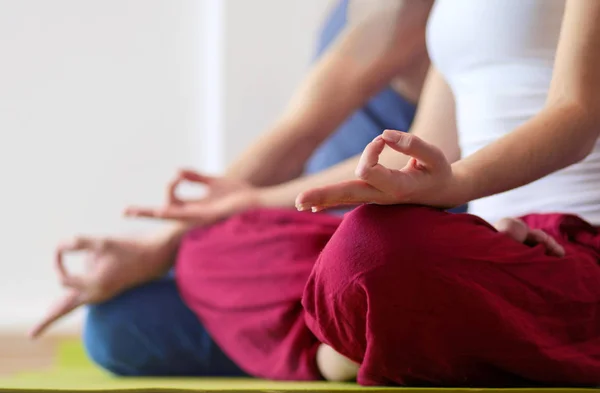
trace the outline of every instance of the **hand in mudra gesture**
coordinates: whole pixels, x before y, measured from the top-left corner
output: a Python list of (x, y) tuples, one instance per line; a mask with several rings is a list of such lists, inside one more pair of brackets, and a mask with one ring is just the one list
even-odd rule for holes
[[(126, 209), (125, 215), (131, 217), (143, 217), (159, 219), (180, 221), (199, 226), (206, 226), (258, 205), (258, 190), (254, 187), (245, 182), (224, 177), (217, 177), (209, 176), (190, 170), (181, 170), (169, 184), (167, 188), (166, 205), (159, 207), (143, 207), (133, 206)], [(182, 199), (177, 196), (177, 189), (184, 181), (204, 186), (208, 192), (204, 197), (196, 199)]]
[[(461, 205), (457, 191), (458, 183), (454, 175), (450, 164), (440, 149), (413, 135), (397, 131), (387, 130), (367, 145), (362, 154), (356, 170), (357, 179), (306, 191), (298, 196), (296, 204), (299, 210), (310, 210), (317, 211), (341, 205), (354, 205), (367, 203), (384, 205), (399, 204), (419, 204), (446, 208)], [(400, 170), (390, 169), (379, 163), (379, 157), (386, 145), (398, 152), (410, 157), (408, 163)]]

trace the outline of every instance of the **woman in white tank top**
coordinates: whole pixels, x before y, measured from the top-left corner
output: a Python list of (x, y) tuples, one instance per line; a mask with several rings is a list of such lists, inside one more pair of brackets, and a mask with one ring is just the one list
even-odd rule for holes
[[(305, 192), (298, 197), (298, 207), (317, 211), (334, 205), (368, 203), (348, 215), (318, 260), (303, 297), (309, 326), (322, 341), (360, 365), (358, 380), (364, 384), (467, 386), (562, 385), (600, 385), (600, 233), (600, 143), (600, 1), (596, 0), (438, 0), (431, 11), (428, 27), (428, 50), (433, 62), (410, 135), (387, 130), (366, 148), (356, 172), (359, 179)], [(438, 210), (469, 202), (469, 215), (455, 215)]]

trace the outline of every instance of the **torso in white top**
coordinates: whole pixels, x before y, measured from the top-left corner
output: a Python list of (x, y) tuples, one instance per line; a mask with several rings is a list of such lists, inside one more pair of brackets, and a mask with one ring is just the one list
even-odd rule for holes
[[(455, 96), (458, 132), (463, 158), (513, 130), (539, 112), (544, 106), (550, 84), (555, 56), (565, 4), (565, 0), (437, 0), (428, 25), (428, 47), (433, 63), (444, 76)], [(595, 225), (600, 225), (600, 144), (596, 143), (594, 151), (583, 161), (528, 185), (508, 192), (471, 202), (469, 211), (493, 223), (500, 218), (525, 214), (557, 212), (577, 214)], [(501, 160), (512, 159), (509, 155)]]

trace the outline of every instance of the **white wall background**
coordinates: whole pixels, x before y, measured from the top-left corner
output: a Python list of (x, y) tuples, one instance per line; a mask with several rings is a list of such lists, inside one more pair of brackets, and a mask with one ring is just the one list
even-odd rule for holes
[[(312, 50), (314, 35), (329, 1), (317, 0), (0, 0), (0, 209), (0, 329), (24, 329), (34, 322), (60, 293), (51, 264), (54, 246), (61, 238), (78, 233), (121, 233), (151, 228), (150, 223), (125, 221), (119, 215), (127, 203), (160, 204), (165, 183), (179, 165), (194, 165), (219, 169), (271, 123), (305, 73)], [(62, 330), (79, 326), (79, 314), (62, 324)]]
[(336, 0), (228, 0), (226, 8), (225, 74), (224, 105), (225, 112), (223, 128), (227, 148), (225, 158), (228, 162), (273, 121), (277, 113), (284, 108), (293, 90), (301, 81), (307, 70), (314, 51), (316, 32), (329, 7)]

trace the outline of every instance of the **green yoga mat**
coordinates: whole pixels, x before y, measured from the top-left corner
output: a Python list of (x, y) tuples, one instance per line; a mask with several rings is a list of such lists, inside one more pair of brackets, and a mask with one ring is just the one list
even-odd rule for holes
[(254, 379), (173, 378), (117, 378), (106, 374), (92, 365), (86, 357), (79, 342), (66, 342), (60, 348), (54, 368), (46, 371), (22, 373), (8, 378), (0, 378), (0, 392), (36, 392), (45, 391), (74, 393), (79, 392), (116, 392), (120, 391), (133, 392), (225, 392), (294, 392), (303, 391), (326, 392), (347, 392), (351, 391), (386, 392), (395, 391), (405, 393), (461, 393), (465, 392), (506, 393), (561, 393), (565, 392), (580, 393), (600, 392), (600, 390), (588, 389), (573, 389), (567, 388), (555, 389), (441, 389), (425, 388), (421, 389), (411, 388), (366, 388), (349, 383), (309, 382), (277, 382)]

